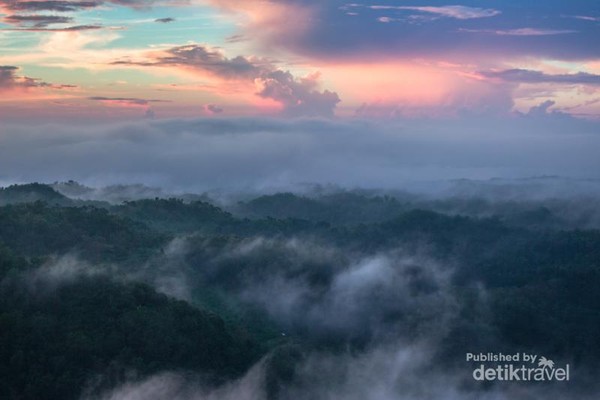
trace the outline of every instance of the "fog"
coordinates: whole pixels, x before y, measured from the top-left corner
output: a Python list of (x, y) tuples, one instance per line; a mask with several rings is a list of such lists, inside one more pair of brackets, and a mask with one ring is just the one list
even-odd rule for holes
[[(284, 388), (282, 398), (304, 400), (334, 400), (339, 398), (354, 400), (408, 400), (412, 399), (443, 400), (529, 400), (552, 397), (568, 400), (584, 400), (596, 397), (579, 393), (571, 394), (558, 386), (533, 387), (516, 384), (508, 384), (503, 388), (484, 390), (472, 390), (460, 382), (465, 378), (455, 371), (433, 372), (428, 362), (426, 349), (413, 347), (381, 347), (357, 356), (338, 356), (313, 354), (300, 367), (296, 386)], [(87, 397), (83, 400), (164, 400), (168, 399), (189, 400), (264, 400), (268, 399), (262, 386), (264, 379), (264, 371), (260, 363), (241, 379), (218, 389), (203, 388), (195, 379), (172, 373), (160, 374), (139, 382), (129, 383), (96, 397)]]
[[(367, 254), (348, 253), (345, 249), (329, 247), (322, 243), (308, 242), (296, 239), (285, 241), (254, 238), (227, 249), (215, 259), (205, 261), (213, 271), (208, 272), (212, 283), (218, 285), (225, 281), (230, 293), (234, 292), (242, 301), (257, 305), (282, 326), (317, 340), (332, 340), (342, 343), (348, 340), (371, 340), (375, 337), (382, 338), (389, 336), (409, 335), (408, 329), (416, 329), (443, 334), (446, 322), (455, 312), (456, 305), (449, 288), (451, 269), (442, 267), (425, 254), (409, 255), (401, 249), (395, 249), (385, 253)], [(418, 327), (406, 321), (415, 315), (415, 309), (419, 314)], [(271, 262), (268, 256), (282, 261)], [(232, 270), (230, 265), (237, 265), (237, 270)]]
[[(272, 399), (317, 400), (347, 399), (352, 400), (520, 400), (557, 396), (562, 399), (591, 399), (591, 385), (582, 394), (577, 387), (559, 383), (538, 385), (515, 383), (479, 385), (471, 377), (472, 365), (464, 361), (463, 354), (479, 347), (452, 349), (452, 360), (444, 359), (450, 334), (458, 326), (475, 322), (484, 326), (489, 315), (486, 288), (481, 285), (469, 288), (475, 295), (474, 308), (466, 310), (452, 281), (457, 265), (450, 259), (440, 259), (430, 252), (427, 245), (413, 246), (392, 245), (374, 251), (353, 249), (315, 238), (299, 237), (288, 238), (255, 236), (233, 239), (217, 246), (202, 235), (177, 236), (147, 261), (138, 265), (92, 264), (74, 254), (52, 258), (36, 269), (25, 274), (23, 280), (33, 295), (47, 294), (61, 285), (71, 284), (79, 279), (93, 279), (100, 276), (124, 282), (137, 281), (147, 283), (169, 296), (197, 303), (198, 295), (209, 288), (226, 294), (231, 302), (261, 310), (280, 330), (291, 348), (302, 346), (291, 376), (285, 379), (275, 378), (269, 366), (282, 350), (274, 349), (239, 378), (217, 386), (192, 373), (167, 370), (155, 375), (131, 380), (98, 394), (91, 381), (81, 400), (238, 400), (268, 400)], [(504, 347), (487, 331), (481, 331), (492, 351), (500, 351)], [(586, 373), (578, 370), (581, 380)]]
[[(81, 400), (215, 400), (328, 399), (407, 400), (531, 399), (552, 396), (567, 399), (590, 399), (595, 386), (585, 381), (587, 372), (579, 370), (576, 386), (515, 384), (476, 385), (471, 376), (472, 366), (462, 360), (463, 353), (481, 348), (500, 352), (505, 344), (489, 321), (492, 316), (488, 290), (482, 282), (468, 282), (458, 288), (455, 279), (457, 270), (473, 271), (454, 253), (469, 245), (460, 243), (443, 257), (417, 234), (404, 241), (359, 234), (382, 221), (356, 221), (354, 234), (366, 243), (343, 242), (343, 223), (319, 237), (320, 227), (304, 235), (249, 233), (250, 219), (236, 225), (240, 231), (169, 232), (168, 239), (138, 260), (102, 264), (94, 263), (78, 252), (50, 255), (35, 269), (20, 276), (29, 294), (40, 297), (79, 280), (108, 279), (120, 282), (142, 282), (169, 296), (212, 311), (211, 306), (234, 320), (240, 314), (264, 318), (251, 322), (276, 333), (283, 346), (274, 346), (241, 377), (218, 386), (186, 371), (170, 370), (122, 383), (99, 394), (91, 381)], [(524, 219), (522, 214), (544, 206), (552, 215), (540, 225), (545, 229), (600, 228), (599, 126), (597, 122), (577, 120), (561, 115), (517, 116), (492, 123), (467, 116), (447, 121), (413, 120), (378, 122), (362, 120), (284, 120), (251, 118), (145, 121), (99, 125), (92, 127), (69, 125), (3, 124), (0, 128), (0, 183), (59, 182), (52, 187), (73, 199), (105, 201), (116, 204), (126, 200), (175, 196), (188, 200), (207, 200), (240, 212), (237, 201), (286, 190), (321, 201), (331, 194), (358, 193), (367, 196), (389, 195), (397, 202), (382, 211), (389, 222), (408, 209), (424, 208), (450, 214), (503, 217), (507, 225)], [(447, 243), (445, 234), (480, 225), (446, 220), (439, 233), (441, 246)], [(284, 378), (274, 375), (272, 364), (286, 355), (294, 359), (292, 372)], [(456, 334), (467, 339), (469, 348), (456, 347)], [(527, 220), (528, 229), (538, 229), (537, 220)], [(483, 241), (481, 252), (495, 252)], [(107, 213), (119, 211), (104, 204)]]
[[(257, 306), (268, 314), (291, 340), (312, 341), (322, 344), (304, 352), (295, 365), (293, 378), (269, 387), (269, 361), (276, 353), (267, 355), (241, 378), (218, 387), (209, 385), (193, 375), (169, 371), (141, 380), (135, 380), (95, 396), (84, 396), (84, 400), (133, 400), (144, 399), (219, 400), (240, 399), (255, 400), (280, 399), (421, 400), (484, 400), (533, 399), (560, 395), (561, 400), (594, 398), (571, 387), (559, 384), (530, 385), (517, 382), (486, 386), (474, 383), (471, 376), (472, 365), (464, 361), (462, 353), (451, 362), (440, 361), (445, 339), (454, 326), (465, 322), (451, 280), (455, 268), (427, 254), (426, 249), (395, 249), (381, 253), (346, 253), (344, 249), (324, 243), (299, 239), (270, 239), (255, 237), (230, 244), (215, 253), (201, 238), (181, 237), (171, 243), (166, 255), (159, 261), (171, 277), (176, 270), (180, 279), (171, 280), (171, 291), (178, 293), (202, 282), (225, 289), (228, 295), (243, 303)], [(485, 287), (475, 287), (479, 313), (488, 313)], [(329, 266), (321, 280), (315, 280), (311, 273), (325, 265)], [(189, 255), (195, 251), (203, 255), (202, 262), (193, 265)], [(361, 338), (359, 347), (354, 347), (355, 340)], [(167, 260), (177, 260), (173, 265)]]
[(41, 181), (52, 182), (72, 179), (96, 187), (118, 184), (142, 184), (174, 192), (185, 192), (261, 190), (289, 188), (308, 183), (346, 187), (398, 189), (412, 182), (457, 179), (519, 178), (544, 175), (555, 175), (579, 178), (596, 178), (600, 165), (596, 150), (600, 144), (597, 122), (550, 114), (538, 117), (522, 116), (499, 120), (465, 117), (448, 120), (413, 120), (391, 121), (301, 119), (289, 121), (257, 118), (168, 120), (129, 122), (96, 125), (20, 124), (3, 123), (0, 127), (0, 183)]

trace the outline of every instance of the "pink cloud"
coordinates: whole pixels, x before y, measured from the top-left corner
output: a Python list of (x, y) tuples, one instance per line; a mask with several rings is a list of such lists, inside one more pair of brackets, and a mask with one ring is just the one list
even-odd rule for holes
[(18, 75), (19, 68), (15, 66), (0, 66), (0, 92), (9, 90), (16, 91), (26, 91), (34, 89), (52, 89), (56, 90), (77, 88), (75, 85), (59, 84), (54, 84), (42, 81), (41, 79)]
[(148, 53), (146, 59), (137, 61), (131, 60), (117, 60), (112, 65), (122, 66), (170, 68), (174, 70), (180, 69), (225, 82), (238, 82), (248, 90), (252, 90), (254, 95), (264, 99), (269, 99), (279, 104), (283, 113), (290, 116), (333, 116), (335, 108), (340, 101), (338, 94), (328, 90), (320, 91), (319, 86), (319, 74), (314, 74), (298, 78), (291, 73), (278, 67), (276, 63), (264, 58), (253, 56), (241, 56), (229, 57), (220, 50), (201, 45), (194, 44), (171, 48), (161, 52)]

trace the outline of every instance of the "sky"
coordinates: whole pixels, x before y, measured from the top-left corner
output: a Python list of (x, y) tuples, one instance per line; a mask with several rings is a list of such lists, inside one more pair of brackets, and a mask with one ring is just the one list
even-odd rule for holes
[(548, 175), (582, 179), (600, 179), (600, 2), (587, 0), (518, 1), (514, 0), (371, 0), (359, 2), (327, 0), (0, 0), (0, 184), (74, 179), (89, 184), (137, 183), (182, 189), (291, 187), (307, 183), (363, 187), (399, 188), (408, 180), (519, 178)]
[(563, 113), (577, 118), (598, 119), (600, 115), (600, 2), (585, 0), (516, 1), (512, 0), (461, 1), (417, 0), (338, 1), (295, 0), (0, 0), (0, 117), (4, 120), (34, 119), (115, 121), (123, 119), (252, 116), (397, 119), (402, 118), (459, 118), (466, 115), (512, 116), (531, 113)]

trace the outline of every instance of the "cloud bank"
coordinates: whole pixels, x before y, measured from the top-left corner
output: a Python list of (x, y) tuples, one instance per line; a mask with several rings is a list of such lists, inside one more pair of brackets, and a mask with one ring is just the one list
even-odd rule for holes
[(302, 183), (335, 184), (348, 187), (396, 188), (409, 181), (460, 178), (485, 179), (495, 177), (513, 178), (544, 175), (596, 178), (600, 165), (596, 150), (600, 145), (597, 122), (574, 119), (559, 113), (547, 113), (550, 102), (529, 115), (497, 120), (470, 118), (447, 120), (411, 120), (378, 122), (361, 120), (345, 121), (310, 119), (287, 120), (256, 118), (232, 118), (180, 119), (109, 124), (95, 126), (72, 124), (37, 125), (3, 123), (0, 127), (0, 180), (4, 183), (39, 181), (52, 182), (73, 179), (95, 186), (119, 183), (137, 183), (187, 191), (288, 187)]

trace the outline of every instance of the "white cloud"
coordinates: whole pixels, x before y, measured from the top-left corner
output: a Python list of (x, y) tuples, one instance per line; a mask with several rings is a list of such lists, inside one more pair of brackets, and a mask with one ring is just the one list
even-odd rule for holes
[(436, 6), (395, 6), (373, 5), (367, 7), (376, 10), (404, 10), (415, 11), (423, 13), (432, 14), (441, 17), (453, 18), (462, 20), (492, 17), (501, 14), (500, 11), (493, 9), (485, 9), (481, 8), (456, 5), (444, 6), (434, 7)]

